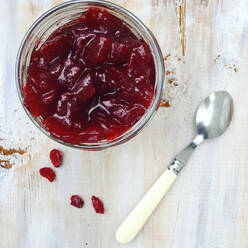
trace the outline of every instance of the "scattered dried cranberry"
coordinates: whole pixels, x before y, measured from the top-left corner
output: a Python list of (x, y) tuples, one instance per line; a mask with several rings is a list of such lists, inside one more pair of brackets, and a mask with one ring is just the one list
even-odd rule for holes
[(82, 198), (80, 196), (76, 195), (72, 195), (71, 198), (71, 205), (77, 207), (78, 208), (82, 208), (84, 204), (84, 202)]
[(98, 197), (92, 196), (91, 201), (92, 199), (92, 204), (96, 212), (97, 213), (104, 214), (104, 207), (103, 203)]
[(55, 167), (60, 167), (62, 160), (63, 153), (60, 151), (56, 149), (52, 149), (54, 150), (51, 150), (50, 155), (50, 159), (52, 163)]
[(50, 168), (48, 167), (43, 167), (45, 168), (41, 168), (40, 171), (40, 175), (46, 178), (51, 182), (53, 182), (56, 176), (55, 172)]

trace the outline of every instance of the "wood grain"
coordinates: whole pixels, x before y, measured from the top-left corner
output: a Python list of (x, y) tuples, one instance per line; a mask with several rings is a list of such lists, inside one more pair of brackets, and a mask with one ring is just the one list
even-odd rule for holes
[[(3, 156), (0, 160), (6, 160), (16, 163), (9, 171), (0, 167), (0, 248), (22, 248), (87, 247), (98, 248), (123, 247), (114, 240), (114, 233), (119, 224), (137, 201), (167, 166), (176, 154), (180, 150), (191, 141), (195, 134), (193, 122), (195, 111), (200, 101), (212, 91), (224, 89), (230, 92), (234, 99), (235, 108), (233, 120), (230, 127), (224, 135), (217, 139), (208, 141), (197, 150), (171, 190), (136, 240), (128, 247), (141, 248), (180, 248), (184, 247), (197, 248), (246, 248), (248, 244), (248, 169), (247, 165), (248, 157), (247, 71), (248, 65), (248, 1), (228, 0), (219, 1), (211, 0), (194, 1), (164, 0), (118, 0), (112, 1), (132, 11), (154, 32), (164, 54), (167, 78), (163, 99), (169, 103), (170, 107), (160, 109), (150, 124), (134, 139), (118, 147), (100, 152), (86, 152), (61, 146), (45, 137), (30, 122), (21, 107), (16, 94), (14, 68), (17, 51), (22, 38), (34, 20), (45, 11), (64, 1), (56, 0), (1, 0), (0, 13), (0, 146), (6, 149), (24, 149), (27, 153)], [(39, 168), (49, 165), (49, 150), (56, 147), (64, 151), (65, 157), (63, 166), (56, 170), (57, 180), (51, 184), (39, 176)], [(106, 215), (96, 215), (91, 207), (90, 198), (93, 193), (104, 201), (106, 208)], [(85, 207), (79, 210), (70, 206), (69, 198), (73, 194), (79, 194), (85, 199)]]

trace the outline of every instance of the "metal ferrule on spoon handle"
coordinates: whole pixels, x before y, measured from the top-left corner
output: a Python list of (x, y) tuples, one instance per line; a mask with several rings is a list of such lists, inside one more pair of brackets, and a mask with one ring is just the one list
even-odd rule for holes
[(191, 155), (197, 146), (203, 142), (204, 140), (204, 135), (202, 134), (198, 134), (195, 138), (192, 143), (191, 143), (182, 151), (178, 154), (172, 163), (168, 168), (168, 169), (173, 171), (177, 176), (179, 173), (187, 163)]
[(119, 243), (126, 244), (132, 241), (137, 235), (158, 205), (175, 181), (178, 174), (182, 169), (185, 165), (189, 158), (192, 153), (199, 143), (200, 144), (204, 139), (204, 136), (199, 137), (197, 136), (195, 140), (180, 153), (176, 157), (172, 163), (165, 172), (162, 173), (162, 174), (143, 197), (129, 214), (123, 222), (119, 227), (116, 233), (116, 238)]
[(181, 170), (182, 170), (185, 165), (185, 164), (180, 161), (176, 158), (175, 158), (173, 162), (172, 162), (168, 168), (168, 170), (172, 171), (172, 173), (173, 171), (175, 175), (178, 175)]

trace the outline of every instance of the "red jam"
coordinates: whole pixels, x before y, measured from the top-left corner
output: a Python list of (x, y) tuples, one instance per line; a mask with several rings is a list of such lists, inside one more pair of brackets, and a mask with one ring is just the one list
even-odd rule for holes
[(134, 125), (143, 115), (152, 102), (154, 94), (155, 71), (153, 58), (147, 44), (135, 36), (125, 23), (105, 10), (98, 8), (90, 8), (77, 19), (57, 29), (42, 45), (37, 44), (32, 53), (27, 78), (27, 83), (24, 88), (24, 104), (34, 117), (41, 117), (44, 126), (55, 138), (74, 144), (80, 144), (100, 142), (104, 140), (111, 140), (119, 136)]

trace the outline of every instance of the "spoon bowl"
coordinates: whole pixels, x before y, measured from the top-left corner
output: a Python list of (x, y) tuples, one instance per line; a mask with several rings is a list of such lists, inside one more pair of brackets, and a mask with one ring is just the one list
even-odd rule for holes
[(215, 138), (222, 134), (228, 127), (231, 121), (233, 112), (233, 102), (232, 98), (228, 92), (224, 91), (218, 91), (209, 95), (200, 105), (197, 111), (196, 118), (196, 125), (198, 134), (203, 135), (205, 139), (210, 138)]

